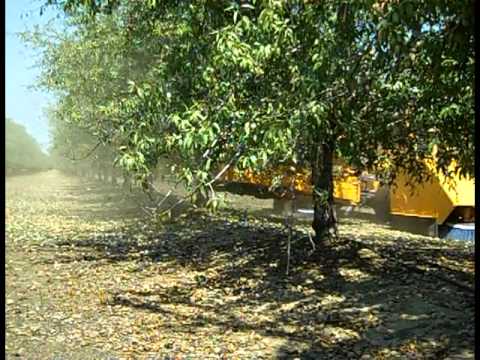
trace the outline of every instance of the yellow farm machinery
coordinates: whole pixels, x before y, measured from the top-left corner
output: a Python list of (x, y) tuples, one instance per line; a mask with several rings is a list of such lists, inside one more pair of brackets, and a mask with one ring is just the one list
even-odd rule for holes
[[(449, 180), (442, 174), (437, 172), (433, 164), (429, 163), (429, 167), (432, 176), (430, 181), (419, 184), (415, 184), (413, 188), (407, 185), (411, 180), (407, 174), (399, 174), (394, 184), (390, 187), (382, 186), (373, 175), (365, 173), (359, 175), (354, 171), (342, 165), (337, 166), (339, 170), (334, 178), (334, 197), (337, 204), (346, 208), (351, 212), (366, 205), (371, 206), (376, 219), (390, 220), (393, 225), (408, 224), (407, 229), (416, 232), (421, 232), (438, 237), (465, 240), (474, 240), (475, 194), (475, 188), (474, 179), (455, 177)], [(284, 167), (260, 173), (231, 171), (226, 174), (224, 182), (227, 186), (226, 190), (241, 193), (243, 189), (251, 189), (242, 193), (265, 198), (274, 197), (274, 209), (283, 211), (287, 207), (296, 211), (307, 213), (312, 211), (311, 195), (312, 189), (309, 171)], [(299, 202), (283, 194), (270, 191), (274, 182), (284, 189), (290, 188)]]

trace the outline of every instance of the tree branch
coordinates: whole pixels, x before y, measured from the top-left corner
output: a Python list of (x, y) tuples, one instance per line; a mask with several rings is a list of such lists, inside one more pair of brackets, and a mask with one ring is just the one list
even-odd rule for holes
[(76, 157), (71, 158), (66, 155), (65, 155), (69, 160), (76, 161), (83, 160), (87, 158), (92, 155), (95, 151), (101, 144), (101, 142), (98, 142), (85, 156), (78, 158), (74, 158)]
[[(196, 186), (193, 190), (166, 209), (158, 214), (160, 216), (166, 214), (185, 201), (193, 196), (203, 185), (210, 187), (223, 176), (228, 169), (236, 162), (243, 151), (244, 146), (240, 145), (239, 148), (224, 168), (211, 180), (205, 184), (200, 184)], [(171, 193), (170, 191), (166, 197), (161, 201), (163, 202)]]

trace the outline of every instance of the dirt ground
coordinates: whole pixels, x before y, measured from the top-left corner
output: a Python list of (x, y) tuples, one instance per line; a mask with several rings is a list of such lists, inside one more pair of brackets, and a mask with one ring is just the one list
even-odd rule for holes
[(25, 359), (474, 359), (474, 244), (450, 242), (410, 234), (358, 219), (343, 219), (340, 225), (340, 239), (326, 247), (310, 242), (308, 223), (297, 221), (293, 234), (291, 258), (287, 277), (287, 234), (280, 218), (276, 218), (247, 198), (229, 197), (230, 207), (214, 215), (196, 209), (188, 209), (170, 219), (157, 220), (149, 217), (139, 208), (146, 200), (144, 196), (126, 192), (118, 187), (50, 171), (6, 178), (6, 357)]

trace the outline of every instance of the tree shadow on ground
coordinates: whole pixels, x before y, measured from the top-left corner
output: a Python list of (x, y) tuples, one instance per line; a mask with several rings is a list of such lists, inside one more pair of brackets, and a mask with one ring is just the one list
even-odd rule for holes
[[(243, 224), (240, 213), (226, 218), (209, 216), (202, 212), (194, 211), (153, 229), (144, 224), (142, 239), (138, 237), (139, 227), (121, 229), (117, 234), (101, 234), (93, 238), (76, 241), (75, 247), (94, 250), (90, 258), (83, 256), (83, 261), (107, 260), (113, 263), (134, 259), (148, 267), (163, 262), (169, 262), (194, 273), (201, 273), (192, 281), (151, 291), (128, 291), (120, 289), (112, 297), (110, 304), (130, 307), (136, 310), (165, 313), (169, 304), (188, 306), (201, 311), (201, 316), (190, 318), (172, 312), (171, 317), (180, 321), (176, 331), (211, 325), (236, 331), (254, 331), (266, 338), (275, 338), (281, 343), (275, 356), (279, 358), (359, 358), (362, 354), (385, 351), (393, 357), (415, 352), (414, 346), (423, 346), (433, 359), (442, 357), (444, 353), (473, 348), (473, 333), (461, 331), (471, 326), (474, 300), (471, 294), (433, 276), (437, 272), (450, 272), (451, 276), (468, 282), (473, 281), (473, 275), (446, 268), (438, 268), (423, 274), (406, 269), (399, 261), (433, 262), (446, 256), (456, 261), (463, 255), (436, 250), (423, 249), (420, 256), (414, 246), (395, 247), (374, 236), (366, 238), (358, 237), (353, 241), (347, 237), (332, 245), (314, 249), (304, 231), (295, 231), (291, 257), (290, 274), (286, 276), (286, 233), (280, 226), (266, 222)], [(218, 303), (206, 296), (206, 301), (194, 302), (191, 296), (202, 290), (222, 300)], [(375, 252), (365, 245), (375, 243)], [(248, 308), (251, 314), (241, 313)], [(176, 325), (169, 325), (170, 332)]]
[[(114, 231), (78, 234), (73, 239), (66, 236), (55, 242), (59, 248), (68, 247), (69, 253), (58, 253), (54, 262), (87, 262), (92, 264), (136, 262), (138, 271), (154, 274), (165, 267), (187, 274), (173, 283), (159, 284), (146, 290), (141, 287), (144, 277), (138, 279), (138, 286), (134, 288), (116, 288), (105, 305), (127, 307), (134, 311), (155, 313), (172, 320), (159, 326), (162, 330), (180, 333), (190, 333), (213, 326), (223, 332), (231, 331), (240, 335), (255, 331), (265, 344), (264, 352), (272, 358), (335, 359), (360, 358), (367, 353), (390, 358), (414, 358), (415, 354), (435, 359), (473, 349), (473, 332), (474, 298), (472, 292), (435, 276), (442, 274), (468, 285), (473, 284), (473, 274), (462, 270), (463, 262), (474, 263), (471, 252), (391, 237), (390, 233), (359, 233), (355, 227), (343, 232), (339, 240), (328, 245), (312, 244), (307, 236), (308, 226), (294, 228), (288, 277), (286, 273), (287, 263), (287, 233), (280, 219), (276, 222), (257, 216), (245, 217), (243, 211), (228, 211), (213, 216), (198, 210), (183, 209), (168, 221), (137, 218), (116, 227)], [(112, 206), (102, 210), (113, 217), (115, 212)], [(183, 312), (174, 309), (180, 308), (188, 309)]]

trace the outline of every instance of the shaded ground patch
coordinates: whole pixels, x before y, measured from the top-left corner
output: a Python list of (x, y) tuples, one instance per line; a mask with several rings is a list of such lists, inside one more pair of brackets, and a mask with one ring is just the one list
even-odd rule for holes
[(340, 228), (341, 239), (328, 247), (312, 246), (307, 235), (309, 225), (298, 223), (294, 232), (290, 274), (286, 276), (286, 233), (282, 224), (260, 216), (249, 216), (247, 222), (241, 211), (232, 210), (213, 215), (197, 210), (190, 210), (168, 221), (156, 221), (142, 216), (139, 206), (144, 199), (137, 194), (125, 194), (121, 189), (62, 175), (56, 171), (7, 179), (6, 285), (7, 289), (7, 357), (42, 359), (58, 356), (65, 358), (136, 359), (150, 358), (209, 359), (382, 359), (440, 359), (456, 355), (473, 358), (474, 334), (474, 258), (471, 246), (407, 234), (363, 221), (345, 220)]

